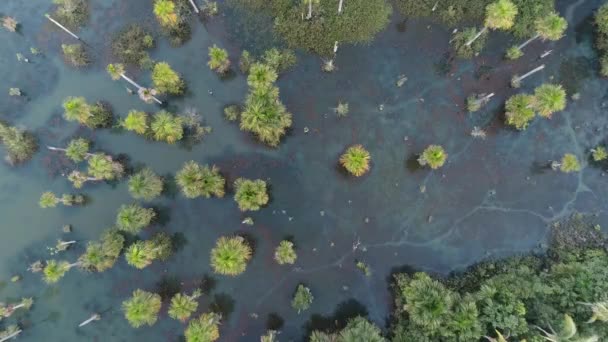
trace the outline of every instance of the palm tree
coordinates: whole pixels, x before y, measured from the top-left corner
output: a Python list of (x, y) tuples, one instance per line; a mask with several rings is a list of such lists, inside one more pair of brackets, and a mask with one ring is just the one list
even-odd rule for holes
[(76, 121), (83, 125), (87, 123), (92, 116), (91, 107), (86, 101), (83, 97), (69, 97), (64, 100), (63, 104), (64, 112), (64, 118), (69, 121)]
[(220, 237), (215, 246), (211, 252), (211, 265), (216, 273), (232, 276), (239, 275), (245, 271), (247, 264), (251, 257), (252, 252), (251, 248), (243, 237), (237, 236), (232, 237)]
[(22, 300), (18, 303), (11, 304), (5, 305), (4, 303), (0, 303), (0, 320), (2, 320), (2, 318), (7, 318), (11, 316), (16, 310), (22, 308), (26, 310), (29, 310), (33, 304), (33, 299), (31, 298), (22, 298)]
[(578, 303), (590, 307), (593, 313), (591, 318), (586, 323), (592, 323), (597, 321), (604, 322), (608, 322), (608, 301), (601, 301), (603, 302), (586, 303), (582, 302)]
[(312, 14), (313, 2), (315, 6), (316, 5), (320, 4), (320, 0), (303, 0), (306, 5), (307, 3), (308, 7), (308, 12), (306, 18), (308, 20), (310, 20), (312, 18)]
[(438, 145), (429, 145), (423, 152), (418, 159), (418, 161), (421, 166), (425, 166), (427, 165), (433, 169), (437, 169), (442, 166), (443, 166), (448, 156), (448, 155), (445, 151), (442, 146)]
[(273, 84), (277, 80), (278, 76), (277, 72), (272, 68), (266, 64), (259, 63), (255, 63), (250, 66), (249, 70), (249, 74), (247, 80), (249, 87), (254, 88), (266, 88)]
[(88, 243), (85, 252), (80, 256), (78, 260), (81, 264), (80, 267), (86, 271), (97, 272), (102, 272), (112, 267), (118, 258), (123, 248), (125, 240), (124, 236), (116, 229), (107, 229), (102, 235), (99, 241), (93, 241)]
[(607, 159), (608, 157), (608, 150), (603, 146), (598, 146), (592, 149), (591, 149), (593, 160), (596, 162), (600, 162)]
[(158, 62), (154, 67), (152, 73), (152, 79), (155, 89), (162, 94), (162, 93), (166, 93), (174, 95), (180, 95), (184, 92), (185, 86), (184, 81), (180, 78), (179, 74), (172, 69), (168, 63), (164, 62)]
[(60, 197), (57, 197), (53, 192), (47, 191), (42, 194), (38, 204), (42, 208), (51, 208), (55, 207), (60, 203), (66, 206), (71, 206), (74, 204), (83, 204), (84, 200), (81, 195), (74, 195), (64, 194)]
[(511, 86), (514, 88), (519, 88), (521, 85), (521, 81), (537, 72), (538, 72), (544, 69), (545, 65), (543, 64), (533, 69), (525, 74), (521, 76), (517, 75), (514, 75), (511, 80)]
[(581, 170), (581, 166), (576, 155), (569, 153), (565, 153), (560, 162), (553, 162), (551, 165), (553, 169), (558, 169), (565, 173), (577, 172)]
[(221, 316), (216, 313), (204, 313), (199, 318), (191, 320), (184, 333), (186, 342), (210, 342), (218, 340), (220, 336), (219, 333), (219, 327)]
[(95, 321), (97, 321), (101, 319), (101, 316), (98, 314), (96, 313), (84, 321), (79, 324), (78, 327), (82, 327), (87, 325)]
[(265, 335), (261, 336), (260, 338), (260, 342), (278, 342), (277, 333), (277, 331), (273, 330), (268, 330)]
[(235, 191), (234, 199), (238, 204), (240, 211), (258, 211), (262, 206), (266, 205), (269, 199), (267, 192), (266, 182), (260, 179), (254, 180), (250, 180), (242, 178), (238, 178), (234, 183)]
[(117, 213), (116, 224), (118, 228), (124, 231), (135, 234), (139, 233), (143, 228), (148, 226), (155, 217), (156, 215), (155, 211), (151, 208), (144, 208), (137, 204), (132, 204), (128, 205), (122, 205)]
[(154, 7), (153, 11), (156, 17), (162, 26), (170, 28), (175, 28), (179, 23), (179, 17), (176, 11), (175, 7), (175, 3), (171, 0), (155, 0)]
[(348, 148), (344, 154), (340, 158), (340, 163), (348, 172), (357, 177), (361, 176), (369, 170), (371, 157), (369, 152), (361, 145), (355, 145)]
[(464, 45), (469, 46), (487, 30), (488, 28), (506, 30), (512, 27), (514, 23), (514, 20), (518, 12), (517, 6), (509, 0), (497, 0), (497, 1), (486, 6), (486, 17), (484, 23), (484, 27), (472, 38)]
[(108, 64), (107, 69), (106, 69), (113, 81), (114, 80), (119, 80), (125, 72), (125, 69), (123, 64), (118, 63), (116, 64)]
[(179, 186), (183, 194), (188, 198), (195, 198), (201, 196), (208, 198), (212, 196), (219, 197), (223, 197), (225, 193), (225, 179), (221, 176), (219, 168), (214, 165), (210, 167), (208, 165), (202, 166), (194, 161), (189, 161), (184, 164), (181, 170), (176, 173), (176, 182)]
[(278, 245), (275, 250), (274, 258), (277, 262), (277, 263), (281, 265), (286, 264), (294, 264), (297, 258), (297, 255), (294, 248), (294, 244), (290, 241), (286, 240), (282, 240)]
[(48, 260), (43, 270), (43, 278), (46, 283), (51, 284), (57, 283), (71, 268), (75, 266), (79, 266), (80, 264), (79, 262), (70, 264), (69, 262), (65, 261)]
[(36, 138), (30, 133), (20, 128), (12, 127), (5, 123), (0, 121), (0, 140), (7, 150), (6, 160), (12, 165), (24, 162), (30, 159), (38, 149)]
[(128, 264), (137, 268), (138, 269), (142, 269), (150, 265), (157, 257), (157, 252), (154, 245), (148, 241), (137, 241), (128, 247), (125, 253), (125, 258)]
[(136, 328), (140, 327), (146, 324), (150, 326), (154, 325), (157, 320), (160, 309), (162, 304), (160, 295), (138, 289), (133, 292), (132, 297), (122, 303), (122, 309), (125, 315), (125, 317), (131, 325)]
[(6, 330), (0, 331), (0, 342), (8, 341), (8, 340), (13, 338), (19, 335), (22, 331), (17, 325), (9, 325)]
[(345, 117), (348, 115), (349, 109), (349, 104), (345, 102), (344, 103), (340, 101), (336, 107), (334, 108), (333, 109), (337, 116), (340, 117)]
[(151, 201), (160, 195), (163, 190), (163, 179), (157, 175), (149, 168), (145, 168), (140, 171), (129, 178), (128, 185), (129, 192), (134, 199), (142, 199), (146, 201)]
[(314, 298), (310, 289), (302, 284), (299, 284), (297, 288), (291, 303), (292, 308), (297, 309), (298, 314), (302, 311), (307, 310), (313, 302)]
[(545, 84), (535, 88), (534, 101), (534, 106), (538, 113), (543, 117), (550, 118), (553, 113), (565, 109), (566, 105), (566, 93), (561, 85)]
[(111, 156), (101, 153), (97, 153), (88, 159), (88, 174), (92, 176), (96, 180), (111, 180), (122, 177), (124, 170), (124, 168), (122, 164), (113, 160)]
[(519, 130), (523, 130), (526, 129), (530, 122), (535, 117), (534, 106), (534, 100), (533, 96), (525, 94), (517, 94), (508, 99), (505, 104), (506, 113), (505, 114), (507, 124), (512, 126)]
[(339, 333), (339, 340), (347, 342), (348, 341), (382, 342), (388, 341), (383, 337), (380, 329), (375, 325), (371, 323), (366, 319), (360, 316), (357, 316), (349, 321), (345, 328)]
[(106, 69), (112, 79), (115, 80), (122, 78), (135, 87), (138, 91), (139, 96), (144, 102), (149, 103), (154, 101), (162, 105), (162, 101), (161, 101), (155, 97), (156, 91), (152, 89), (148, 89), (143, 87), (137, 83), (132, 79), (125, 74), (125, 68), (123, 64), (116, 63), (118, 64), (109, 64)]
[(521, 53), (519, 54), (514, 54), (513, 57), (518, 56), (515, 58), (510, 59), (516, 59), (522, 55), (521, 50), (530, 43), (539, 38), (545, 40), (555, 41), (560, 39), (567, 28), (568, 24), (566, 20), (558, 15), (556, 12), (552, 12), (547, 15), (542, 16), (535, 21), (535, 26), (536, 34), (525, 42), (514, 48)]
[(549, 325), (549, 332), (537, 326), (536, 328), (544, 334), (543, 338), (548, 341), (551, 342), (578, 341), (583, 342), (595, 342), (599, 341), (599, 337), (597, 335), (593, 335), (588, 337), (583, 337), (575, 336), (579, 333), (576, 325), (573, 319), (568, 314), (564, 314), (564, 318), (562, 322), (562, 328), (559, 332), (555, 332), (555, 330)]
[(50, 146), (47, 146), (47, 150), (64, 152), (68, 158), (72, 160), (73, 162), (78, 163), (94, 155), (88, 152), (90, 147), (89, 141), (83, 138), (77, 138), (71, 140), (68, 144), (67, 148), (62, 148)]
[(192, 314), (197, 311), (198, 305), (197, 299), (203, 294), (198, 288), (190, 295), (179, 293), (173, 296), (168, 313), (170, 317), (184, 322), (189, 319)]
[(153, 134), (154, 139), (160, 141), (165, 141), (170, 144), (182, 139), (183, 135), (183, 123), (181, 118), (170, 113), (166, 111), (162, 110), (154, 115), (151, 125), (151, 129)]
[(489, 93), (491, 94), (474, 94), (467, 97), (467, 109), (469, 112), (473, 112), (477, 111), (484, 105), (488, 103), (491, 98), (496, 94), (493, 93)]
[(228, 57), (228, 52), (224, 49), (220, 48), (215, 44), (211, 47), (209, 47), (209, 55), (210, 61), (209, 59), (208, 65), (211, 69), (221, 74), (225, 73), (229, 70), (230, 66), (230, 61)]
[(121, 122), (121, 126), (127, 130), (132, 131), (138, 134), (142, 135), (147, 133), (149, 128), (148, 125), (148, 114), (142, 111), (130, 110), (126, 118)]

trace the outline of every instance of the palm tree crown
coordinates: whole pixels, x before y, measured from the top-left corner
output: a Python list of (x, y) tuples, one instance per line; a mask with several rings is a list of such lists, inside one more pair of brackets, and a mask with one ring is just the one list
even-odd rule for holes
[(558, 40), (562, 37), (564, 32), (567, 28), (568, 24), (566, 20), (558, 15), (556, 12), (551, 12), (550, 14), (543, 16), (536, 20), (535, 24), (537, 33), (541, 39), (554, 41)]
[(215, 341), (220, 338), (219, 331), (219, 325), (221, 317), (219, 314), (213, 313), (205, 313), (198, 318), (190, 321), (188, 326), (185, 331), (184, 335), (185, 335), (186, 342), (211, 342)]
[(161, 306), (161, 299), (160, 295), (138, 289), (133, 292), (132, 297), (122, 303), (122, 309), (125, 315), (125, 317), (132, 326), (136, 328), (146, 325), (152, 326), (156, 322)]
[(561, 85), (545, 84), (535, 88), (534, 101), (534, 106), (540, 116), (549, 117), (555, 112), (565, 109), (566, 105), (566, 93)]
[(510, 28), (514, 24), (514, 20), (518, 12), (517, 6), (509, 0), (497, 0), (497, 1), (486, 6), (486, 11), (485, 26), (492, 29), (500, 29), (505, 30)]
[(216, 245), (211, 252), (211, 265), (216, 273), (233, 276), (243, 273), (246, 269), (247, 263), (251, 257), (252, 251), (250, 247), (243, 237), (236, 236), (234, 237), (222, 237), (217, 241)]

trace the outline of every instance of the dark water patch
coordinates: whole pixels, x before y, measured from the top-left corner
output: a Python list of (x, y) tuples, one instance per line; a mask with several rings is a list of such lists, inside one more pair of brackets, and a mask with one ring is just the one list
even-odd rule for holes
[(594, 63), (592, 59), (582, 56), (571, 57), (564, 60), (559, 67), (559, 81), (564, 87), (568, 95), (569, 94), (575, 94), (579, 91), (583, 81), (593, 76), (592, 70), (596, 70), (596, 63)]

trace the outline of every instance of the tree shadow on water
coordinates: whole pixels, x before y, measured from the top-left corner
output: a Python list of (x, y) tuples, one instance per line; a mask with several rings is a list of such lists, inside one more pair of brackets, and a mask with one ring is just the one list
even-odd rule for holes
[(350, 319), (352, 319), (358, 316), (366, 317), (368, 314), (367, 308), (353, 298), (351, 298), (339, 304), (337, 308), (331, 316), (325, 316), (317, 314), (312, 315), (309, 321), (304, 326), (306, 333), (305, 340), (308, 340), (313, 331), (317, 330), (327, 332), (333, 332), (338, 331), (344, 328)]
[(210, 305), (211, 311), (221, 314), (223, 320), (228, 320), (233, 311), (234, 311), (235, 301), (232, 297), (228, 295), (223, 293), (218, 294), (214, 295), (213, 301)]
[(156, 292), (160, 295), (163, 300), (170, 300), (173, 296), (179, 292), (181, 288), (181, 284), (179, 278), (175, 276), (163, 276), (156, 284), (157, 291)]

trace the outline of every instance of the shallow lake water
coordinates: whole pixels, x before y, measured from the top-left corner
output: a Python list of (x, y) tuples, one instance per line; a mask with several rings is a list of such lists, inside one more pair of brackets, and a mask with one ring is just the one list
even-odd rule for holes
[[(188, 95), (169, 99), (167, 109), (179, 113), (195, 107), (214, 131), (195, 147), (150, 142), (133, 134), (107, 130), (91, 131), (63, 120), (61, 104), (66, 96), (85, 96), (89, 101), (108, 100), (117, 116), (125, 116), (129, 109), (158, 110), (126, 92), (124, 83), (111, 81), (104, 68), (111, 61), (110, 36), (127, 23), (142, 22), (152, 30), (158, 30), (148, 1), (91, 0), (91, 20), (79, 33), (85, 42), (99, 52), (90, 68), (78, 70), (65, 66), (60, 55), (60, 45), (74, 40), (50, 25), (43, 15), (51, 10), (50, 1), (0, 1), (0, 13), (14, 16), (23, 24), (19, 35), (0, 29), (0, 75), (5, 88), (0, 90), (1, 118), (34, 131), (40, 140), (41, 150), (28, 164), (14, 168), (0, 163), (0, 211), (2, 234), (0, 253), (0, 301), (33, 295), (36, 302), (31, 311), (12, 316), (25, 328), (21, 341), (179, 341), (186, 326), (166, 316), (166, 302), (155, 326), (131, 329), (120, 310), (120, 303), (137, 288), (167, 293), (178, 287), (189, 292), (202, 282), (211, 290), (201, 299), (200, 312), (214, 309), (224, 312), (220, 341), (257, 341), (269, 324), (280, 329), (280, 341), (301, 340), (309, 327), (330, 324), (332, 315), (362, 313), (385, 328), (391, 308), (390, 273), (405, 266), (444, 275), (484, 259), (542, 250), (550, 223), (580, 212), (597, 215), (597, 224), (608, 225), (604, 196), (608, 185), (603, 169), (589, 162), (589, 149), (605, 141), (608, 131), (608, 83), (598, 78), (591, 17), (601, 0), (557, 1), (557, 8), (570, 24), (565, 37), (557, 43), (534, 42), (518, 62), (502, 61), (503, 50), (517, 41), (513, 37), (492, 31), (485, 50), (472, 61), (447, 58), (451, 30), (424, 21), (408, 20), (404, 31), (397, 28), (403, 18), (395, 13), (389, 26), (369, 45), (340, 47), (336, 73), (321, 73), (319, 57), (298, 52), (298, 66), (281, 75), (278, 83), (284, 104), (293, 115), (293, 127), (277, 149), (267, 148), (223, 118), (224, 105), (243, 101), (247, 90), (245, 77), (239, 73), (223, 80), (207, 68), (207, 49), (215, 43), (228, 49), (235, 65), (243, 47), (259, 52), (274, 43), (262, 29), (257, 36), (239, 11), (219, 5), (224, 14), (205, 22), (192, 19), (192, 40), (175, 49), (159, 34), (151, 58), (168, 62), (186, 78)], [(72, 270), (55, 286), (44, 285), (40, 276), (25, 271), (34, 260), (50, 258), (47, 248), (60, 238), (79, 240), (78, 245), (58, 257), (74, 261), (87, 243), (113, 224), (119, 205), (132, 202), (124, 181), (113, 184), (88, 184), (81, 190), (93, 200), (84, 208), (39, 209), (38, 200), (42, 191), (71, 192), (71, 184), (61, 175), (74, 166), (45, 149), (44, 145), (63, 146), (74, 134), (93, 138), (96, 149), (129, 156), (131, 166), (146, 165), (169, 178), (188, 160), (218, 165), (230, 184), (238, 177), (267, 179), (271, 190), (271, 204), (256, 213), (241, 214), (234, 201), (231, 186), (224, 198), (188, 200), (174, 190), (151, 204), (160, 211), (162, 220), (143, 235), (163, 230), (181, 237), (179, 249), (168, 262), (158, 262), (141, 271), (130, 268), (122, 257), (114, 268), (99, 275)], [(552, 81), (564, 83), (569, 95), (580, 93), (580, 98), (549, 120), (538, 118), (522, 133), (504, 126), (503, 103), (512, 93), (533, 91), (540, 83)], [(212, 275), (208, 255), (218, 236), (242, 233), (255, 242), (254, 255), (244, 274), (234, 278)], [(336, 162), (346, 146), (362, 143), (372, 154), (371, 172), (358, 180), (345, 175)], [(442, 144), (449, 155), (447, 164), (436, 172), (415, 167), (415, 157), (429, 144)], [(299, 258), (294, 266), (278, 266), (273, 259), (274, 247), (286, 236), (295, 239)], [(291, 297), (298, 283), (308, 284), (315, 297), (311, 309), (298, 315), (290, 306)], [(580, 173), (562, 174), (545, 167), (565, 153), (575, 153), (584, 166)], [(472, 92), (496, 92), (495, 98), (479, 112), (471, 114), (465, 111), (465, 98)], [(510, 78), (544, 63), (547, 68), (524, 81), (520, 90), (509, 88)], [(346, 118), (337, 118), (331, 109), (340, 101), (349, 102), (350, 112)], [(76, 326), (96, 311), (104, 318), (80, 330)], [(469, 133), (475, 125), (487, 130), (487, 139), (473, 139)], [(368, 278), (354, 266), (359, 259), (369, 265), (373, 274)], [(8, 97), (8, 87), (20, 87), (26, 98)], [(133, 77), (145, 84), (151, 83), (146, 72), (131, 71)], [(18, 63), (14, 54), (24, 53), (31, 63)], [(63, 224), (72, 224), (74, 232), (66, 236), (61, 230)], [(29, 47), (41, 48), (44, 56), (30, 56)], [(400, 74), (409, 78), (402, 88), (395, 85)], [(240, 224), (247, 215), (255, 220), (253, 227)], [(8, 281), (14, 273), (24, 276), (16, 285)], [(551, 48), (554, 53), (540, 61), (538, 55)]]

